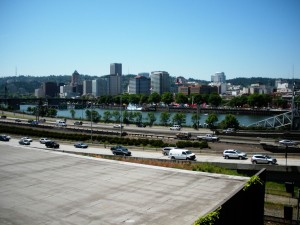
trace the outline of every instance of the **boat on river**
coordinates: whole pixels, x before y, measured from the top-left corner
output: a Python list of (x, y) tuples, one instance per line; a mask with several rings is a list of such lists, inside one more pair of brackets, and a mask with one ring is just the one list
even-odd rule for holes
[(133, 104), (129, 104), (126, 109), (132, 111), (141, 111), (143, 108)]

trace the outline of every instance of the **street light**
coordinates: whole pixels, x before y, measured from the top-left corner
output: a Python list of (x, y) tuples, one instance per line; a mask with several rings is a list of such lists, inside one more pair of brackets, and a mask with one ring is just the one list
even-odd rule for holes
[(120, 137), (122, 137), (122, 94), (120, 97)]
[(93, 142), (93, 130), (92, 129), (93, 129), (92, 125), (93, 115), (93, 104), (91, 101), (91, 115), (90, 113), (91, 118), (91, 142)]

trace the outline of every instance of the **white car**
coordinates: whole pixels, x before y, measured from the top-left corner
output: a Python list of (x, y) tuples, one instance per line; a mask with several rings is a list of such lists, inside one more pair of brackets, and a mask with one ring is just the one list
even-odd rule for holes
[(170, 130), (181, 130), (181, 126), (179, 125), (174, 125), (170, 127)]
[(119, 124), (115, 124), (114, 126), (113, 124), (113, 128), (121, 128), (122, 127), (123, 129), (123, 125)]
[(28, 137), (22, 137), (21, 140), (25, 140), (29, 142), (32, 142), (32, 139)]
[(239, 160), (247, 158), (247, 154), (238, 150), (234, 149), (226, 149), (228, 150), (224, 150), (223, 155), (224, 158), (227, 159), (232, 158), (241, 159)]
[(276, 165), (277, 163), (277, 159), (271, 157), (267, 155), (257, 154), (258, 155), (253, 155), (251, 159), (251, 162), (254, 164), (262, 163), (263, 164), (271, 164)]
[(279, 143), (283, 145), (289, 146), (293, 145), (297, 145), (295, 144), (297, 143), (291, 140), (283, 139), (284, 140), (280, 140)]
[(39, 140), (41, 144), (45, 144), (47, 142), (52, 141), (47, 138), (40, 138), (40, 140)]

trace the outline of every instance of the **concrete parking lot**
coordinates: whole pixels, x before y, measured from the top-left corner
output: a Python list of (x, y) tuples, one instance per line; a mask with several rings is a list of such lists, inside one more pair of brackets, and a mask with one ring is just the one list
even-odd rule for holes
[(248, 178), (213, 174), (150, 166), (79, 156), (36, 148), (8, 145), (1, 141), (0, 146), (0, 224), (122, 224), (176, 224), (180, 225), (191, 224), (198, 218), (211, 210), (233, 193), (242, 188)]

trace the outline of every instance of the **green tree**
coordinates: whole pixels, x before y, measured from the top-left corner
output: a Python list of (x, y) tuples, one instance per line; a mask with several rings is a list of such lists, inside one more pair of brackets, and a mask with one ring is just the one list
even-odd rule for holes
[(176, 103), (180, 104), (184, 104), (188, 103), (188, 98), (185, 94), (181, 93), (177, 93), (175, 99), (176, 99)]
[(113, 111), (112, 114), (112, 118), (113, 116), (116, 123), (119, 122), (120, 122), (120, 117), (121, 115), (119, 111)]
[(210, 113), (205, 121), (208, 125), (208, 126), (210, 129), (214, 129), (215, 128), (215, 124), (218, 120), (217, 114), (213, 113)]
[(57, 109), (53, 108), (49, 108), (48, 107), (46, 116), (49, 117), (56, 117), (57, 113)]
[(133, 104), (139, 104), (140, 102), (140, 96), (137, 94), (131, 94), (129, 97), (129, 102)]
[(105, 123), (108, 123), (110, 120), (112, 116), (110, 112), (111, 111), (105, 111), (103, 114), (103, 119)]
[(167, 126), (169, 123), (169, 122), (171, 115), (169, 112), (165, 111), (164, 111), (162, 112), (161, 112), (160, 116), (160, 120), (163, 125)]
[(173, 98), (173, 94), (170, 92), (166, 92), (162, 94), (161, 101), (168, 105), (174, 101)]
[(194, 129), (198, 129), (199, 127), (199, 123), (200, 117), (198, 113), (193, 113), (191, 117), (191, 118), (193, 125), (192, 125)]
[(186, 114), (184, 113), (176, 113), (173, 117), (172, 119), (174, 124), (182, 125), (182, 124), (186, 122)]
[(203, 98), (201, 94), (194, 94), (196, 95), (192, 95), (194, 105), (196, 102), (197, 105), (201, 105), (203, 102)]
[(213, 93), (209, 95), (208, 103), (212, 105), (213, 106), (217, 106), (215, 107), (219, 106), (222, 101), (222, 99), (218, 93)]
[(142, 94), (140, 98), (140, 104), (148, 103), (148, 96), (143, 94)]
[(221, 126), (223, 129), (232, 128), (238, 129), (239, 127), (239, 122), (233, 114), (227, 114), (224, 119), (225, 120), (221, 121)]
[(153, 93), (149, 96), (148, 101), (150, 103), (158, 104), (161, 100), (161, 99), (160, 95), (156, 92)]
[(133, 115), (134, 113), (135, 122), (137, 123), (141, 123), (142, 121), (142, 113), (140, 112), (134, 112)]
[(156, 118), (154, 112), (148, 112), (147, 116), (148, 116), (149, 125), (150, 127), (153, 126), (153, 125), (156, 120)]
[(88, 109), (85, 111), (87, 120), (91, 121), (92, 120), (93, 122), (97, 122), (96, 123), (100, 121), (101, 117), (101, 115), (95, 110), (90, 110)]
[(71, 109), (70, 110), (71, 118), (74, 119), (75, 118), (75, 114), (76, 112), (73, 108)]

